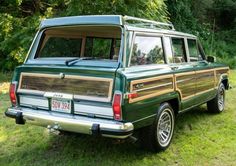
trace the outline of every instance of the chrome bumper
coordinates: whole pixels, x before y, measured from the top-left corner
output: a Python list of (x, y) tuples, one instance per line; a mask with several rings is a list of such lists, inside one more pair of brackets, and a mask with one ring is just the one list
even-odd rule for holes
[(132, 134), (134, 128), (132, 123), (126, 123), (118, 122), (113, 120), (109, 120), (94, 118), (85, 117), (77, 115), (59, 113), (55, 112), (44, 111), (36, 110), (28, 108), (17, 108), (11, 107), (13, 108), (8, 108), (8, 110), (4, 113), (8, 117), (15, 118), (17, 124), (24, 124), (25, 122), (40, 126), (41, 126), (57, 130), (61, 130), (74, 132), (78, 133), (100, 135), (107, 137), (118, 138), (126, 138)]

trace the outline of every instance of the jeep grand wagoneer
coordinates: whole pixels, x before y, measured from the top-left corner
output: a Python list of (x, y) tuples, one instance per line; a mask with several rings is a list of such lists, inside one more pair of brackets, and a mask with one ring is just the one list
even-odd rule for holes
[(207, 58), (196, 36), (176, 31), (172, 24), (163, 23), (126, 16), (110, 15), (112, 16), (82, 16), (47, 19), (42, 22), (23, 65), (16, 67), (10, 88), (10, 98), (13, 105), (4, 113), (9, 117), (14, 118), (17, 124), (31, 123), (37, 125), (60, 131), (67, 131), (123, 139), (129, 137), (136, 131), (140, 131), (140, 139), (143, 146), (156, 151), (167, 149), (173, 136), (176, 115), (197, 106), (206, 103), (209, 111), (219, 113), (224, 110), (225, 90), (229, 88), (228, 80), (229, 68), (224, 65), (215, 63), (212, 57)]

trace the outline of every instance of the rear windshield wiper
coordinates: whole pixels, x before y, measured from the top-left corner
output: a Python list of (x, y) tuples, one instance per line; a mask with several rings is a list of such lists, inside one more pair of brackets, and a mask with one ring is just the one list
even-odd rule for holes
[(76, 63), (82, 60), (91, 60), (95, 58), (92, 57), (84, 57), (80, 58), (76, 58), (64, 61), (66, 62), (64, 63), (68, 66), (74, 65)]

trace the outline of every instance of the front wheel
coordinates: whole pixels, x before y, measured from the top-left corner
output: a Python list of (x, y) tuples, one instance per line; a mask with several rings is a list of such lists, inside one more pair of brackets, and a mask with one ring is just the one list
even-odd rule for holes
[(171, 142), (173, 135), (174, 130), (175, 122), (174, 112), (171, 106), (167, 103), (162, 103), (158, 111), (156, 118), (153, 124), (153, 125), (150, 126), (143, 129), (140, 134), (141, 146), (150, 150), (158, 152), (158, 151), (162, 151), (166, 149), (167, 149)]
[(211, 100), (207, 102), (207, 107), (209, 112), (216, 113), (220, 113), (224, 111), (225, 105), (225, 87), (223, 83), (221, 83), (218, 88), (217, 94), (216, 97)]

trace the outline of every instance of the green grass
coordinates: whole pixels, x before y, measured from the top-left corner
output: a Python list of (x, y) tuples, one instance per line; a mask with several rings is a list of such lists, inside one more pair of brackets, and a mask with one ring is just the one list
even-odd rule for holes
[(227, 92), (227, 103), (226, 110), (222, 114), (214, 115), (207, 113), (205, 106), (199, 107), (179, 116), (176, 127), (174, 138), (170, 147), (164, 152), (156, 154), (139, 149), (137, 146), (129, 142), (118, 142), (111, 139), (77, 135), (65, 136), (49, 134), (46, 129), (39, 127), (27, 125), (15, 125), (14, 120), (7, 118), (3, 115), (4, 110), (10, 105), (8, 94), (0, 94), (0, 109), (2, 113), (0, 115), (0, 166), (11, 165), (37, 165), (41, 166), (44, 165), (99, 165), (103, 166), (106, 165), (110, 166), (121, 165), (149, 166), (156, 165), (207, 165), (223, 165), (230, 166), (236, 165), (236, 99), (235, 95), (236, 91), (236, 71), (231, 71), (231, 84), (234, 88)]

